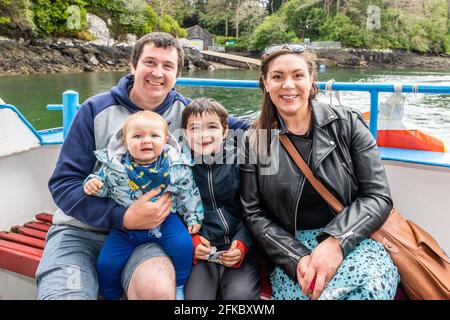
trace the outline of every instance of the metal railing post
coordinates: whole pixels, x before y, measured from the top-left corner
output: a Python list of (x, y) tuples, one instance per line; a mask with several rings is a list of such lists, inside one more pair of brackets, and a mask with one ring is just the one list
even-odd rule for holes
[(72, 90), (68, 90), (63, 93), (63, 106), (62, 104), (63, 112), (63, 135), (64, 139), (66, 137), (79, 106), (79, 94), (76, 92)]
[(63, 105), (57, 105), (51, 104), (47, 105), (47, 110), (52, 110), (63, 111), (63, 138), (66, 137), (76, 113), (80, 107), (79, 102), (79, 95), (76, 91), (70, 90), (66, 90), (68, 91), (63, 92), (62, 99)]
[(371, 92), (370, 90), (370, 130), (375, 140), (377, 139), (377, 132), (378, 112), (379, 92), (377, 91), (372, 90)]

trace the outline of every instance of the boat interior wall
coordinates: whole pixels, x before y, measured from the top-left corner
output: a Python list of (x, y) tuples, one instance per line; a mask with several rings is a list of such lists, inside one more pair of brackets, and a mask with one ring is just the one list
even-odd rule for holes
[(412, 220), (434, 236), (448, 256), (450, 253), (450, 238), (449, 234), (450, 218), (450, 168), (446, 167), (424, 165), (394, 161), (386, 161), (384, 162), (395, 207), (408, 219)]
[(36, 213), (41, 212), (54, 212), (56, 209), (48, 189), (48, 180), (54, 169), (59, 153), (61, 145), (49, 145), (33, 149), (13, 155), (0, 157), (0, 230), (9, 230), (10, 227), (31, 220)]
[(0, 300), (35, 300), (37, 297), (37, 290), (35, 282), (35, 279), (12, 272), (4, 269), (0, 269), (0, 281), (1, 285), (0, 292)]
[(6, 155), (12, 154), (28, 150), (40, 146), (40, 139), (29, 125), (24, 120), (15, 108), (8, 108), (4, 105), (0, 107), (0, 138), (1, 142), (0, 147), (0, 157)]

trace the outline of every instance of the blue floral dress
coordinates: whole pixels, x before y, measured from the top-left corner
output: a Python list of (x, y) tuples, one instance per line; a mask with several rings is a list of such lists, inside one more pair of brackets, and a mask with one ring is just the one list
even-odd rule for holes
[[(393, 263), (390, 257), (380, 243), (370, 239), (365, 239), (356, 246), (345, 258), (336, 273), (318, 299), (325, 300), (393, 300), (400, 278), (397, 268)], [(282, 268), (277, 266), (271, 275), (272, 291), (272, 298), (275, 300), (310, 300), (309, 296), (303, 294), (298, 283), (292, 279), (284, 272)], [(296, 232), (296, 239), (300, 241), (312, 251), (318, 245), (316, 237), (323, 229), (316, 229), (314, 230), (304, 230)]]

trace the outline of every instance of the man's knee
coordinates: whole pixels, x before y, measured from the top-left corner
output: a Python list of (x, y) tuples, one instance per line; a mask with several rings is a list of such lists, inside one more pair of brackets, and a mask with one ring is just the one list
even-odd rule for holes
[(131, 277), (127, 292), (128, 299), (133, 300), (169, 300), (175, 298), (175, 272), (171, 260), (167, 257), (155, 257), (147, 260), (138, 265)]

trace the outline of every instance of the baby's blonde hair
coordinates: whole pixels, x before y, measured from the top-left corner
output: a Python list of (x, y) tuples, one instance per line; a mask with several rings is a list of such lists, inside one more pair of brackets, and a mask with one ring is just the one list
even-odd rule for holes
[(147, 110), (143, 110), (145, 111), (140, 111), (133, 114), (128, 117), (125, 122), (122, 129), (123, 139), (125, 139), (126, 135), (127, 128), (130, 122), (135, 119), (142, 118), (153, 120), (161, 121), (163, 123), (164, 127), (164, 132), (166, 139), (168, 136), (168, 126), (167, 122), (162, 116), (155, 112)]

